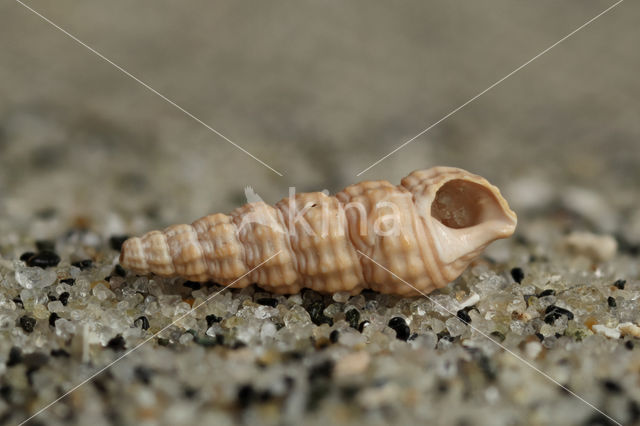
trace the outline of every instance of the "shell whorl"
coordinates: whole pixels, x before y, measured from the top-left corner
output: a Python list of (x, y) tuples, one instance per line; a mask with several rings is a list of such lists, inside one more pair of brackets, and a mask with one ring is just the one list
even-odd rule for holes
[[(193, 281), (212, 281), (238, 288), (254, 283), (276, 293), (295, 293), (304, 287), (323, 292), (343, 291), (356, 294), (366, 287), (380, 292), (407, 295), (431, 292), (456, 278), (490, 241), (509, 236), (515, 228), (516, 218), (497, 188), (482, 178), (460, 169), (444, 167), (412, 172), (398, 187), (386, 181), (365, 181), (348, 187), (333, 197), (320, 192), (296, 194), (271, 206), (261, 201), (247, 204), (228, 214), (214, 214), (198, 219), (190, 225), (173, 225), (162, 231), (152, 231), (142, 236), (128, 239), (123, 245), (120, 261), (123, 267), (140, 274), (152, 273), (164, 277), (180, 276)], [(461, 246), (473, 242), (471, 248)]]

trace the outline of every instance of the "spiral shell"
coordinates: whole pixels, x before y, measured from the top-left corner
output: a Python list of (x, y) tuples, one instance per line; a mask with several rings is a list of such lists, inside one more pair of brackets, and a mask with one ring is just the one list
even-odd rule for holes
[(294, 293), (305, 287), (322, 292), (348, 292), (354, 295), (367, 288), (384, 293), (407, 295), (427, 293), (444, 286), (461, 274), (471, 261), (492, 241), (510, 236), (514, 232), (517, 219), (498, 189), (481, 177), (458, 168), (436, 167), (412, 172), (397, 187), (386, 181), (365, 181), (348, 187), (333, 197), (320, 192), (296, 194), (271, 206), (261, 201), (247, 204), (228, 214), (214, 214), (198, 219), (190, 225), (173, 225), (162, 231), (152, 231), (139, 238), (130, 238), (123, 244), (120, 260), (122, 266), (139, 274), (151, 273), (165, 277), (180, 276), (193, 281), (212, 281), (238, 288), (254, 283), (274, 293)]

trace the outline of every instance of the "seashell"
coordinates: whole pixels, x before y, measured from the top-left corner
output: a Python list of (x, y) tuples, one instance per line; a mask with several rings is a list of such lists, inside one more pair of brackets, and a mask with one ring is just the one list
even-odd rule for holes
[(260, 200), (245, 205), (228, 214), (214, 214), (198, 219), (190, 225), (173, 225), (162, 231), (152, 231), (139, 238), (130, 238), (123, 244), (120, 259), (122, 266), (139, 274), (153, 273), (165, 277), (180, 276), (193, 281), (213, 281), (239, 289), (253, 283), (275, 293), (294, 293), (305, 287), (321, 292), (345, 292), (356, 294), (367, 288), (383, 293), (406, 295), (425, 294), (444, 286), (460, 275), (474, 258), (492, 241), (510, 236), (515, 230), (517, 219), (498, 189), (483, 178), (458, 168), (437, 167), (426, 170), (414, 171), (395, 186), (386, 181), (365, 181), (348, 187), (333, 197), (321, 192), (294, 194), (272, 206)]

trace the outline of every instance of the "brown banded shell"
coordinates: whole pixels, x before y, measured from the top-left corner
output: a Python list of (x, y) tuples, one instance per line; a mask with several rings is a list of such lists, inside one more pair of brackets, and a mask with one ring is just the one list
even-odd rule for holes
[(120, 260), (122, 266), (139, 274), (151, 273), (165, 277), (180, 276), (193, 281), (212, 281), (238, 288), (254, 283), (275, 293), (294, 293), (305, 287), (322, 292), (348, 292), (355, 295), (366, 287), (383, 293), (411, 295), (430, 292), (454, 280), (485, 247), (494, 240), (508, 237), (514, 232), (517, 219), (498, 189), (481, 177), (458, 168), (437, 167), (427, 170), (414, 171), (397, 186), (385, 181), (365, 181), (348, 187), (333, 197), (320, 192), (296, 194), (271, 206), (261, 201), (247, 204), (228, 214), (213, 214), (197, 220), (192, 225), (176, 225), (129, 239), (123, 245)]

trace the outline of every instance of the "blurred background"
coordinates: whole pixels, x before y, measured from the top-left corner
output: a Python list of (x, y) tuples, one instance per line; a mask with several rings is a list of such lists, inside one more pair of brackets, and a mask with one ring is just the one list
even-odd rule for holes
[[(30, 0), (26, 4), (122, 68), (118, 69), (16, 1), (0, 1), (0, 333), (0, 423), (23, 420), (151, 334), (164, 330), (215, 290), (197, 283), (139, 278), (115, 266), (122, 235), (135, 235), (217, 212), (227, 212), (245, 203), (244, 188), (250, 185), (266, 202), (277, 203), (293, 185), (298, 192), (340, 189), (364, 179), (386, 179), (396, 184), (412, 170), (444, 165), (461, 167), (483, 176), (499, 187), (519, 217), (517, 236), (492, 245), (461, 278), (433, 295), (452, 310), (450, 319), (427, 298), (408, 299), (367, 292), (352, 298), (308, 292), (276, 299), (254, 286), (226, 293), (37, 418), (38, 424), (231, 424), (240, 417), (248, 424), (426, 423), (451, 424), (613, 424), (477, 334), (460, 322), (465, 317), (557, 380), (627, 425), (640, 421), (637, 338), (619, 338), (618, 323), (638, 324), (640, 229), (640, 1), (627, 0), (363, 174), (358, 174), (615, 3), (615, 0), (445, 1), (300, 0), (296, 1)], [(282, 174), (278, 175), (144, 86), (142, 81)], [(37, 256), (58, 267), (45, 269), (30, 267)], [(579, 253), (550, 248), (563, 241)]]
[(0, 218), (0, 232), (47, 239), (70, 227), (88, 227), (104, 234), (135, 233), (177, 222), (190, 222), (205, 214), (228, 211), (245, 202), (242, 188), (250, 184), (268, 203), (287, 196), (289, 185), (300, 191), (328, 189), (333, 192), (362, 179), (387, 179), (395, 183), (413, 169), (450, 164), (478, 173), (502, 188), (525, 225), (543, 209), (581, 214), (580, 226), (615, 233), (628, 244), (640, 243), (639, 185), (640, 173), (640, 96), (638, 39), (639, 3), (625, 2), (361, 176), (355, 175), (611, 5), (612, 1), (588, 0), (519, 2), (494, 0), (480, 2), (408, 1), (399, 4), (365, 1), (200, 1), (74, 2), (60, 0), (28, 2), (32, 7), (283, 174), (277, 175), (12, 0), (0, 3)]

